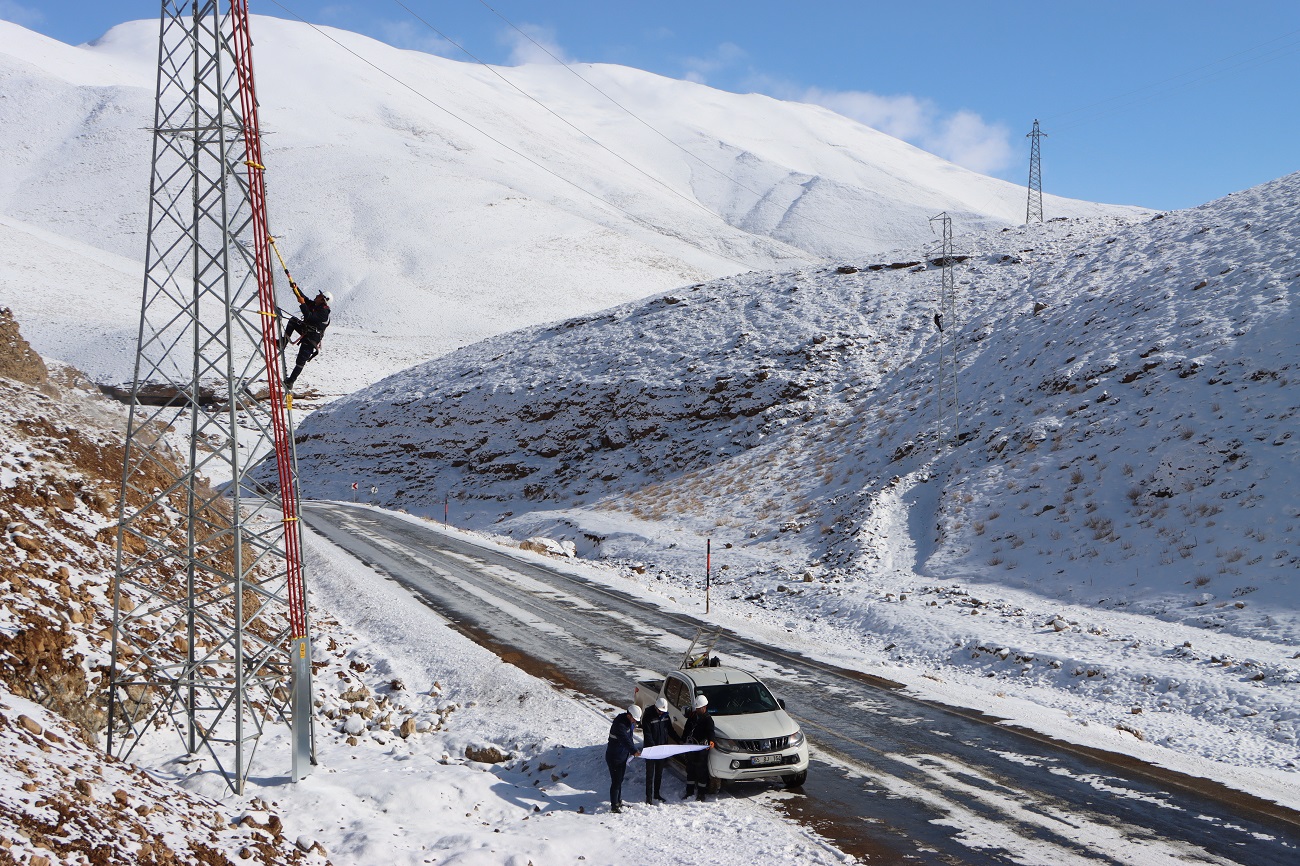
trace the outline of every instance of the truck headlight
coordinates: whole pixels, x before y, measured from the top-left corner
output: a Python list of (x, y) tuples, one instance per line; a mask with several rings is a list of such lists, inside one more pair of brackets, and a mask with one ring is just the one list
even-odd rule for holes
[(797, 729), (790, 737), (789, 742), (789, 747), (798, 747), (803, 745), (806, 739), (801, 729)]
[(717, 750), (721, 752), (735, 752), (740, 751), (736, 742), (731, 739), (720, 737), (715, 737), (712, 742)]

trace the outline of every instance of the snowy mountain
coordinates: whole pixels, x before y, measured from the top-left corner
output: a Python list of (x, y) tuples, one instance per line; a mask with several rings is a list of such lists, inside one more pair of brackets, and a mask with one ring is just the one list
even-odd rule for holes
[[(688, 283), (742, 271), (780, 269), (830, 259), (854, 259), (932, 238), (928, 217), (946, 210), (967, 230), (1015, 225), (1024, 213), (1024, 188), (970, 172), (820, 107), (729, 93), (611, 65), (581, 65), (576, 71), (635, 115), (628, 114), (563, 66), (491, 68), (398, 49), (346, 32), (259, 16), (253, 20), (272, 227), (303, 286), (334, 291), (336, 312), (325, 357), (303, 382), (328, 394), (344, 393), (481, 337), (596, 310)], [(123, 265), (143, 257), (158, 27), (152, 20), (123, 24), (90, 45), (71, 47), (0, 20), (0, 147), (7, 169), (0, 177), (0, 302), (12, 305), (39, 350), (77, 365), (99, 380), (123, 381), (131, 375), (142, 269), (123, 280)], [(1047, 197), (1048, 215), (1091, 216), (1133, 210)], [(97, 323), (102, 339), (83, 340), (83, 304), (65, 299), (68, 289), (111, 316)]]
[[(1287, 660), (1300, 633), (1293, 534), (1300, 519), (1294, 397), (1299, 174), (1194, 209), (1142, 219), (1064, 220), (959, 238), (958, 319), (944, 330), (960, 346), (960, 445), (936, 450), (939, 268), (919, 249), (837, 267), (723, 278), (585, 317), (493, 338), (393, 377), (316, 412), (298, 429), (304, 491), (312, 497), (350, 498), (352, 481), (387, 506), (440, 517), (446, 498), (455, 522), (521, 538), (536, 534), (573, 540), (582, 554), (616, 563), (653, 562), (686, 587), (701, 571), (704, 538), (713, 538), (715, 563), (727, 563), (734, 597), (786, 611), (798, 628), (813, 628), (832, 609), (858, 640), (875, 633), (925, 658), (962, 665), (970, 644), (1005, 648), (1013, 637), (958, 632), (948, 650), (932, 639), (939, 611), (900, 625), (876, 603), (909, 592), (943, 605), (968, 605), (966, 586), (1038, 626), (1105, 610), (1134, 618), (1145, 665), (1181, 652), (1199, 661), (1206, 633), (1244, 642), (1213, 656), (1254, 661), (1235, 669), (1294, 697), (1300, 672)], [(855, 601), (794, 599), (790, 583), (803, 579), (852, 584)], [(1197, 652), (1170, 643), (1169, 623), (1196, 635)], [(1045, 654), (1031, 631), (1025, 654)], [(1134, 680), (1151, 672), (1127, 661)]]

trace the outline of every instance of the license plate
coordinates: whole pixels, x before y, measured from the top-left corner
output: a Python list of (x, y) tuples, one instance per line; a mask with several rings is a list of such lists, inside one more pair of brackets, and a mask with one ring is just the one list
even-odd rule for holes
[(760, 765), (777, 764), (783, 762), (783, 756), (778, 754), (771, 755), (766, 755), (754, 756), (752, 759), (752, 765)]

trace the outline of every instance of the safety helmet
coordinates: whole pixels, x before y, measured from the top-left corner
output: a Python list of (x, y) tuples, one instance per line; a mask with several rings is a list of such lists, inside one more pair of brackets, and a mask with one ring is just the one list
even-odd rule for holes
[(700, 709), (706, 707), (708, 704), (708, 699), (705, 695), (701, 694), (696, 696), (693, 705), (694, 709)]
[(627, 711), (634, 721), (640, 721), (642, 717), (642, 709), (634, 704), (628, 706)]
[(668, 708), (668, 703), (665, 697), (661, 697), (657, 699), (655, 705), (656, 709), (661, 712), (666, 712)]
[(334, 298), (332, 292), (326, 291), (321, 293), (324, 297), (327, 305), (332, 304)]

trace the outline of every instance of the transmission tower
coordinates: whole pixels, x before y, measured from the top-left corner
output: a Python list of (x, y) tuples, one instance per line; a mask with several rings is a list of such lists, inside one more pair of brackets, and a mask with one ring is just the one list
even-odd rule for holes
[[(940, 266), (941, 277), (939, 307), (933, 321), (938, 331), (940, 349), (935, 393), (936, 409), (936, 441), (940, 450), (948, 438), (954, 443), (958, 441), (960, 426), (960, 408), (958, 386), (959, 360), (958, 356), (956, 299), (952, 223), (950, 215), (945, 212), (930, 219), (932, 228), (936, 222), (940, 223), (941, 240), (939, 244), (937, 261)], [(951, 425), (946, 432), (945, 425)]]
[(1032, 131), (1026, 136), (1031, 139), (1030, 163), (1026, 220), (1027, 224), (1036, 220), (1039, 224), (1044, 221), (1042, 194), (1040, 138), (1048, 136), (1039, 129), (1039, 121), (1035, 118)]
[[(223, 16), (217, 0), (162, 0), (147, 247), (138, 345), (124, 459), (118, 527), (107, 749), (125, 759), (149, 730), (172, 726), (189, 754), (209, 755), (232, 789), (241, 795), (260, 739), (269, 724), (290, 724), (293, 780), (306, 775), (313, 757), (310, 668), (292, 432), (284, 401), (273, 279), (269, 258), (261, 152), (246, 0), (232, 0)], [(270, 455), (277, 461), (278, 480), (272, 489), (253, 480), (250, 471)]]

